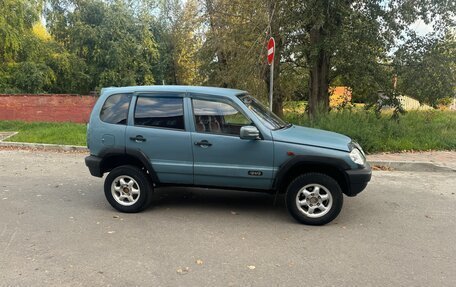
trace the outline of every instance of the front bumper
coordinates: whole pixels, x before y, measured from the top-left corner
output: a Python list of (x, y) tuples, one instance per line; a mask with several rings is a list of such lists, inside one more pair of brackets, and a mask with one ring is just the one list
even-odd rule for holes
[(370, 165), (366, 162), (365, 166), (363, 168), (352, 170), (347, 170), (346, 173), (348, 177), (349, 189), (344, 193), (348, 196), (355, 196), (361, 192), (365, 189), (372, 176), (372, 171)]
[(103, 173), (101, 171), (101, 164), (102, 158), (94, 156), (93, 157), (92, 155), (85, 158), (85, 163), (89, 170), (92, 176), (101, 177), (103, 176)]

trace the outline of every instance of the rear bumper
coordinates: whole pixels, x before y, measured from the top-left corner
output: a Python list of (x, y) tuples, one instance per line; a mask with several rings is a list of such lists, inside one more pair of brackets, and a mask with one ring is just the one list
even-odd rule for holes
[(367, 162), (366, 165), (362, 168), (361, 169), (349, 170), (346, 171), (348, 178), (349, 183), (349, 187), (345, 194), (348, 196), (355, 196), (364, 190), (371, 179), (372, 175), (372, 171), (370, 166)]
[(102, 177), (103, 175), (103, 173), (101, 171), (101, 166), (102, 158), (94, 156), (93, 157), (92, 155), (85, 158), (85, 163), (89, 170), (92, 176), (98, 177)]

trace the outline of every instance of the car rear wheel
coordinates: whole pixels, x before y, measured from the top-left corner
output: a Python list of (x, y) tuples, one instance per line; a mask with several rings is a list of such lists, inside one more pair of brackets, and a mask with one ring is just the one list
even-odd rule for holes
[(140, 169), (134, 166), (125, 165), (116, 168), (111, 171), (106, 178), (104, 186), (105, 195), (109, 203), (116, 209), (121, 212), (132, 213), (141, 211), (147, 207), (150, 201), (152, 194), (152, 187), (147, 175)]
[(286, 197), (287, 208), (290, 214), (299, 222), (310, 225), (323, 225), (330, 222), (337, 217), (341, 210), (343, 203), (343, 196), (342, 191), (337, 181), (327, 175), (319, 173), (306, 173), (293, 180), (288, 187)]

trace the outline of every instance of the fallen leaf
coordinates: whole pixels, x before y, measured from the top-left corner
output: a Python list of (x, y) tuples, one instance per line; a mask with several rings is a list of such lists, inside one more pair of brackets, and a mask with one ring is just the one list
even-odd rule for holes
[(184, 267), (186, 268), (179, 268), (175, 271), (180, 275), (184, 275), (188, 273), (190, 269), (189, 267)]
[(196, 262), (197, 265), (202, 265), (203, 263), (203, 261), (201, 259), (197, 259)]
[(119, 218), (119, 216), (118, 215), (114, 215), (113, 218)]
[(248, 265), (247, 267), (251, 270), (254, 270), (256, 267), (252, 265)]

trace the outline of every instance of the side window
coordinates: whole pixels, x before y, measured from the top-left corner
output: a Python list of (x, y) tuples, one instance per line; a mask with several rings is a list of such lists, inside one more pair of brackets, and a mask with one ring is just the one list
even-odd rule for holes
[(127, 123), (128, 112), (131, 98), (131, 94), (116, 94), (108, 97), (102, 107), (100, 114), (100, 119), (104, 122), (113, 124), (117, 124), (126, 125)]
[(166, 128), (185, 130), (183, 111), (183, 98), (161, 97), (163, 98), (155, 97), (149, 97), (139, 96), (136, 104), (134, 118), (134, 124), (137, 126), (142, 126)]
[(202, 132), (215, 133), (239, 136), (241, 126), (250, 125), (251, 121), (235, 107), (229, 104), (221, 102), (205, 100), (193, 99), (192, 101), (195, 125), (196, 132)]

